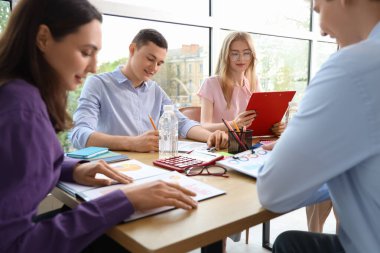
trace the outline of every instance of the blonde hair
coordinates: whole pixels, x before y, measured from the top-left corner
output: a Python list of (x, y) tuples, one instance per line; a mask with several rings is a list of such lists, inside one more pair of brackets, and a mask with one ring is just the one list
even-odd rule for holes
[(244, 74), (248, 80), (251, 86), (250, 91), (254, 92), (258, 82), (256, 74), (256, 53), (254, 48), (253, 41), (249, 33), (243, 32), (230, 32), (224, 40), (219, 56), (216, 68), (215, 74), (219, 76), (221, 80), (221, 86), (223, 93), (225, 99), (227, 103), (227, 108), (229, 109), (231, 103), (233, 88), (231, 77), (229, 76), (230, 60), (229, 56), (231, 44), (235, 41), (245, 41), (248, 45), (252, 53), (252, 59), (249, 65)]

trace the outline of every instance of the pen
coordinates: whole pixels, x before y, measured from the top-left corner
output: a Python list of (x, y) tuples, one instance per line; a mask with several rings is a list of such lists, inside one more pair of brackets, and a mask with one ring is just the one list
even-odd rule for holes
[(214, 147), (211, 147), (207, 148), (207, 151), (211, 152), (215, 152), (216, 150), (216, 148)]
[(222, 118), (223, 123), (224, 123), (229, 131), (231, 131), (233, 137), (244, 150), (247, 150), (247, 148), (242, 142), (238, 136), (232, 128), (230, 124)]
[(236, 130), (236, 132), (238, 132), (239, 134), (240, 130), (238, 126), (234, 120), (232, 122)]
[(148, 115), (152, 126), (153, 126), (154, 130), (157, 130), (157, 128), (150, 114)]

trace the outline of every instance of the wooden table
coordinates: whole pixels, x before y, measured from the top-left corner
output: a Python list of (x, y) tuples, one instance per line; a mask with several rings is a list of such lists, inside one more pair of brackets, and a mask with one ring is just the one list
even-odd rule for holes
[[(225, 191), (225, 195), (220, 196), (200, 202), (198, 208), (192, 211), (188, 211), (177, 209), (138, 220), (118, 225), (107, 231), (108, 235), (127, 249), (132, 252), (138, 252), (140, 253), (151, 252), (159, 253), (164, 252), (185, 252), (217, 242), (230, 235), (244, 230), (248, 228), (268, 221), (280, 215), (271, 212), (262, 208), (257, 197), (256, 180), (234, 171), (228, 171), (229, 178), (209, 176), (195, 176), (193, 178), (221, 189)], [(152, 161), (158, 158), (158, 153), (140, 153), (126, 152), (130, 158), (136, 159), (152, 166)], [(58, 188), (54, 188), (53, 195), (58, 199), (68, 206), (73, 207), (77, 205), (78, 201)], [(262, 243), (269, 243), (269, 230), (267, 230), (262, 234), (268, 238), (262, 238), (267, 241)], [(269, 229), (269, 222), (263, 226)]]

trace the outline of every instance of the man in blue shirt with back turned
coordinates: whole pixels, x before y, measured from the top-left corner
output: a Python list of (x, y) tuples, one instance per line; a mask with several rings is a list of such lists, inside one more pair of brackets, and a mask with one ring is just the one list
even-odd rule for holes
[(366, 253), (379, 252), (380, 244), (380, 112), (380, 0), (314, 0), (314, 10), (320, 14), (320, 24), (322, 31), (337, 39), (343, 48), (332, 55), (319, 71), (308, 87), (298, 111), (275, 146), (271, 156), (264, 166), (260, 169), (257, 184), (260, 201), (265, 208), (277, 212), (285, 212), (330, 198), (341, 224), (337, 235), (291, 231), (281, 234), (274, 243), (273, 252), (277, 253), (292, 252), (319, 252), (327, 253), (331, 252)]

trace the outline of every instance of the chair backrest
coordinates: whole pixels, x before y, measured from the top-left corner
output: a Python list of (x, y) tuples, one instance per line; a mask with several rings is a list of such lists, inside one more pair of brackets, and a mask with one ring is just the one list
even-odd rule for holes
[(185, 107), (179, 108), (179, 111), (183, 113), (184, 115), (190, 119), (195, 121), (200, 122), (201, 107), (199, 106), (191, 106), (189, 107)]

